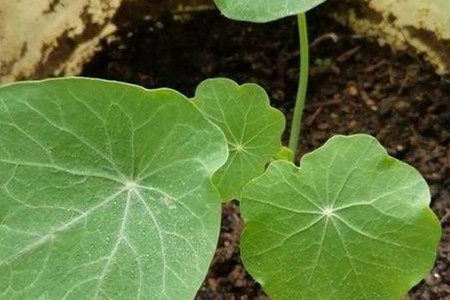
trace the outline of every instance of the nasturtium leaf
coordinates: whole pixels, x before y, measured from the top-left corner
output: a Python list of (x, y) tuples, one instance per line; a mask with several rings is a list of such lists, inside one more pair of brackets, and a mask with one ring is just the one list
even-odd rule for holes
[(224, 201), (235, 199), (240, 199), (240, 194), (244, 185), (264, 172), (266, 166), (281, 149), (281, 136), (284, 130), (285, 124), (284, 114), (270, 106), (269, 99), (264, 89), (255, 84), (245, 84), (240, 86), (230, 79), (209, 79), (201, 83), (197, 89), (194, 101), (195, 105), (201, 110), (208, 119), (220, 127), (225, 134), (229, 145), (229, 158), (225, 165), (217, 171), (213, 178), (213, 182), (218, 188)]
[(303, 157), (299, 168), (289, 162), (277, 161), (271, 164), (263, 175), (250, 182), (242, 191), (242, 211), (246, 226), (244, 230), (241, 252), (245, 266), (273, 300), (398, 300), (428, 272), (433, 265), (441, 231), (438, 220), (429, 207), (430, 195), (426, 182), (414, 168), (389, 156), (384, 149), (374, 138), (367, 135), (337, 136), (331, 139), (321, 148)]
[(131, 85), (92, 79), (70, 78), (35, 82), (26, 82), (0, 87), (0, 299), (16, 300), (53, 300), (114, 299), (189, 300), (193, 298), (206, 273), (216, 245), (220, 221), (220, 196), (211, 181), (212, 174), (227, 160), (227, 146), (223, 133), (203, 116), (188, 99), (176, 92), (168, 89), (148, 90)]
[(227, 17), (235, 20), (255, 22), (266, 22), (275, 20), (305, 12), (317, 6), (326, 1), (327, 0), (214, 0), (220, 11)]

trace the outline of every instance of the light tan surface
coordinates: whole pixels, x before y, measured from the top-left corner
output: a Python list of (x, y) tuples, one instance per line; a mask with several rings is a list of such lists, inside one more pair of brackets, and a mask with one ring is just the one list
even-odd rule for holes
[(110, 20), (120, 4), (120, 0), (0, 0), (0, 83), (21, 79), (38, 78), (62, 74), (77, 74), (81, 69), (82, 63), (89, 59), (97, 48), (100, 39), (115, 29)]
[(343, 0), (335, 0), (338, 13), (334, 14), (337, 19), (347, 24), (358, 33), (375, 37), (379, 40), (380, 44), (389, 44), (395, 50), (404, 50), (408, 48), (412, 49), (417, 53), (423, 53), (425, 58), (434, 66), (439, 74), (450, 74), (450, 0), (444, 0)]

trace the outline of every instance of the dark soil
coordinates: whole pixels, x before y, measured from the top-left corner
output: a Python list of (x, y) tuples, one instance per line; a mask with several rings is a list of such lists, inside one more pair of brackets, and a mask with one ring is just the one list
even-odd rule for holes
[[(373, 41), (356, 36), (324, 15), (315, 12), (310, 15), (312, 63), (311, 80), (304, 122), (302, 152), (312, 151), (337, 132), (345, 134), (364, 132), (376, 136), (388, 149), (392, 155), (411, 164), (420, 170), (430, 185), (433, 198), (432, 206), (442, 223), (444, 234), (439, 250), (437, 263), (430, 276), (410, 293), (408, 300), (450, 300), (450, 86), (417, 57), (402, 53), (393, 54), (389, 49), (380, 47)], [(214, 12), (201, 12), (186, 21), (176, 21), (169, 15), (157, 22), (137, 18), (132, 22), (122, 22), (118, 40), (108, 43), (104, 41), (104, 50), (85, 68), (84, 75), (118, 80), (135, 83), (151, 88), (165, 86), (174, 88), (190, 96), (199, 82), (208, 77), (227, 76), (239, 82), (256, 82), (268, 90), (273, 104), (287, 114), (289, 120), (292, 111), (296, 88), (298, 56), (295, 17), (264, 25), (253, 25), (228, 21)], [(238, 249), (242, 224), (237, 203), (224, 205), (222, 224), (222, 231), (216, 255), (208, 276), (197, 296), (196, 300), (225, 300), (268, 299), (242, 267)], [(337, 42), (329, 37), (337, 36)]]

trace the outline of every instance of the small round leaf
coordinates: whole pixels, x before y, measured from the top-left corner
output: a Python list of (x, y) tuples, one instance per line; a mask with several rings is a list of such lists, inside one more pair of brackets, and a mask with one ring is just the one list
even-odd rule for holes
[(227, 163), (213, 176), (213, 182), (218, 188), (224, 201), (239, 199), (243, 186), (256, 177), (262, 174), (266, 166), (281, 149), (281, 138), (285, 125), (284, 114), (270, 106), (268, 96), (263, 88), (255, 84), (245, 84), (240, 86), (230, 79), (210, 79), (201, 83), (196, 92), (194, 103), (204, 114), (208, 119), (220, 127), (225, 134), (229, 145), (229, 157)]
[(244, 265), (273, 300), (398, 300), (427, 274), (433, 265), (441, 233), (439, 222), (429, 207), (430, 195), (426, 182), (414, 168), (389, 156), (384, 149), (374, 138), (367, 135), (337, 136), (331, 139), (321, 148), (303, 157), (300, 168), (286, 161), (277, 161), (271, 164), (265, 174), (249, 183), (243, 190), (242, 211), (246, 226), (243, 234), (242, 251)]
[(220, 11), (227, 17), (235, 20), (255, 22), (266, 22), (275, 20), (305, 12), (317, 6), (326, 1), (327, 0), (215, 0), (215, 2)]
[(188, 99), (176, 92), (168, 89), (148, 90), (135, 86), (99, 80), (70, 78), (8, 85), (0, 88), (0, 299), (17, 300), (81, 300), (86, 299), (189, 300), (193, 298), (205, 275), (215, 250), (220, 224), (220, 197), (211, 183), (211, 176), (227, 159), (227, 147), (223, 133), (200, 113)]

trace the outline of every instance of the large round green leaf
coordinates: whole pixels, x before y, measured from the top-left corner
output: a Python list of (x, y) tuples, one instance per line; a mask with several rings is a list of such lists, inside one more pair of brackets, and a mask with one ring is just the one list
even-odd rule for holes
[(214, 0), (220, 11), (227, 17), (231, 19), (244, 21), (257, 22), (266, 22), (305, 12), (313, 8), (326, 1), (327, 0)]
[(211, 174), (227, 160), (226, 141), (221, 131), (201, 114), (188, 99), (176, 92), (168, 89), (146, 90), (135, 86), (98, 80), (72, 78), (9, 85), (0, 88), (0, 299), (16, 300), (149, 299), (188, 300), (193, 298), (204, 277), (215, 249), (220, 224), (220, 197), (210, 180)]
[(281, 149), (281, 138), (285, 125), (284, 114), (270, 106), (268, 96), (263, 88), (255, 84), (245, 84), (240, 86), (230, 79), (210, 79), (201, 83), (197, 89), (194, 101), (196, 105), (205, 115), (208, 119), (220, 127), (225, 134), (228, 142), (230, 154), (227, 163), (213, 176), (213, 182), (218, 188), (224, 201), (235, 199), (240, 199), (240, 194), (244, 185), (264, 172), (266, 166), (274, 156), (278, 154)]
[(265, 174), (249, 183), (243, 190), (242, 211), (246, 225), (243, 235), (242, 255), (246, 267), (273, 300), (398, 300), (432, 268), (440, 235), (440, 228), (438, 220), (429, 208), (430, 196), (426, 182), (414, 168), (389, 156), (381, 145), (372, 137), (365, 135), (348, 136), (338, 136), (331, 139), (321, 148), (303, 157), (300, 168), (288, 162), (278, 161), (271, 164)]

